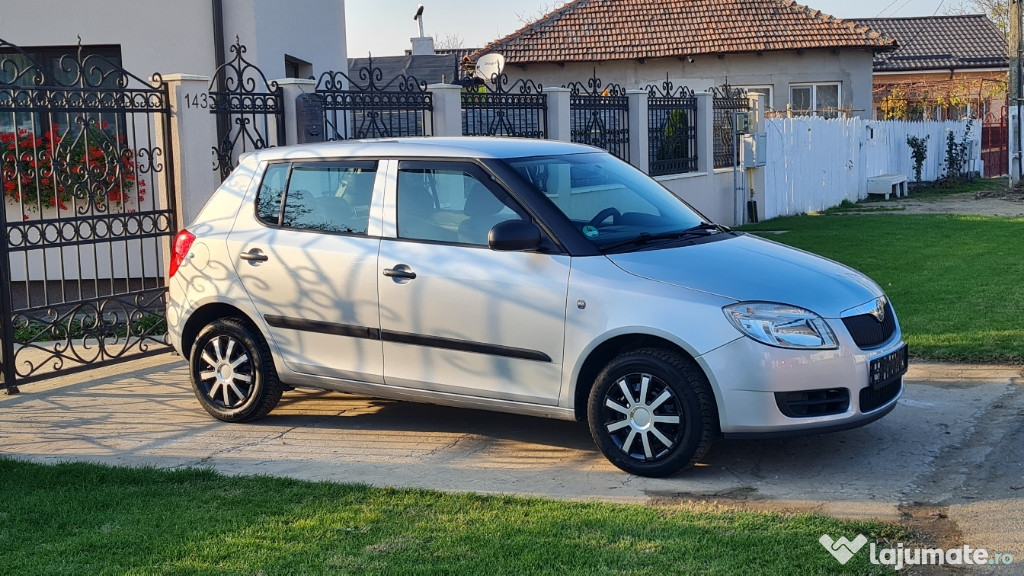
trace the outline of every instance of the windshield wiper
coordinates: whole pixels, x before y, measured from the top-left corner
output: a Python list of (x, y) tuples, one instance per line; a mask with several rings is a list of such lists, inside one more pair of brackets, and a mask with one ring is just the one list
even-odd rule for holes
[(655, 234), (644, 232), (634, 237), (602, 246), (599, 249), (602, 253), (626, 246), (633, 245), (640, 245), (661, 240), (670, 240), (681, 239), (694, 236), (705, 236), (714, 231), (722, 233), (731, 232), (729, 228), (721, 225), (707, 222), (702, 222), (699, 224), (687, 229)]

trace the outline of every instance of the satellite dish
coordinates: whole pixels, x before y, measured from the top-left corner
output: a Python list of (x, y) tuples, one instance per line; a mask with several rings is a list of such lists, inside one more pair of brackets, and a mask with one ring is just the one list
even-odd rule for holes
[(489, 53), (479, 58), (476, 63), (475, 76), (482, 79), (489, 83), (495, 75), (501, 74), (505, 64), (505, 59), (503, 55), (496, 53)]

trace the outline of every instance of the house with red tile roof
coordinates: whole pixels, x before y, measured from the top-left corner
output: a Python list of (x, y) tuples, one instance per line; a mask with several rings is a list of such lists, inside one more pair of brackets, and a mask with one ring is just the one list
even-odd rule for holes
[(872, 108), (872, 62), (876, 53), (893, 50), (897, 42), (863, 25), (838, 19), (790, 0), (574, 0), (503, 38), (495, 40), (474, 54), (474, 59), (492, 52), (504, 55), (509, 79), (527, 78), (547, 86), (560, 86), (576, 81), (584, 83), (595, 74), (607, 84), (616, 83), (628, 90), (668, 81), (699, 91), (726, 84), (766, 94), (770, 109), (831, 116), (849, 114), (870, 117)]
[(981, 118), (987, 121), (997, 121), (1006, 115), (1006, 101), (1009, 66), (1006, 38), (985, 14), (925, 17), (859, 19), (854, 21), (896, 39), (900, 45), (895, 51), (876, 54), (874, 64), (874, 98), (875, 116), (879, 119), (938, 120), (966, 118)]

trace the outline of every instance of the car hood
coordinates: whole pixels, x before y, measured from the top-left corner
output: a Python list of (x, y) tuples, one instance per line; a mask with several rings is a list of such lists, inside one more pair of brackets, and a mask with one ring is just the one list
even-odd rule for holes
[(618, 267), (636, 276), (717, 295), (738, 301), (768, 301), (804, 307), (822, 316), (836, 318), (845, 310), (871, 301), (884, 294), (879, 286), (868, 277), (846, 266), (819, 256), (760, 238), (744, 234), (719, 240), (678, 247), (607, 255)]

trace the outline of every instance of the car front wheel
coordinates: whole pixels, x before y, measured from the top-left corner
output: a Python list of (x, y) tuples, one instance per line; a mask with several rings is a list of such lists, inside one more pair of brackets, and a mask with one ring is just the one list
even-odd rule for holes
[(659, 349), (644, 349), (625, 353), (613, 359), (599, 374), (591, 391), (588, 404), (588, 420), (592, 436), (602, 452), (614, 465), (631, 474), (654, 477), (665, 476), (691, 466), (705, 455), (711, 444), (715, 430), (712, 393), (705, 377), (692, 362), (675, 352)]
[(283, 387), (278, 378), (268, 346), (262, 336), (241, 320), (234, 318), (227, 318), (214, 321), (202, 329), (193, 346), (190, 358), (191, 382), (196, 395), (203, 408), (214, 417), (227, 422), (242, 422), (263, 417), (275, 407), (281, 398)]

